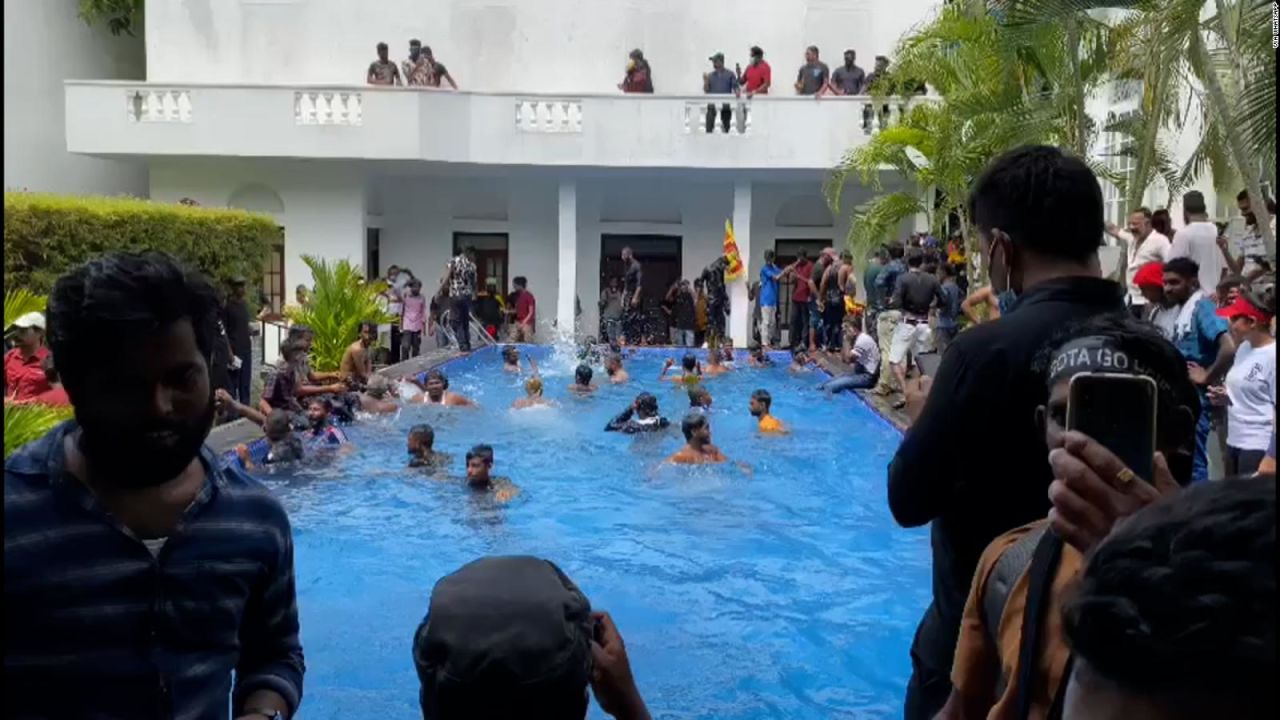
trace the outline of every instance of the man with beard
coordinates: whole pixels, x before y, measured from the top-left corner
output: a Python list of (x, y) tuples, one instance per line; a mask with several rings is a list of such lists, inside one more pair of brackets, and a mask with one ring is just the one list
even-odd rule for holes
[(376, 339), (377, 331), (377, 326), (374, 322), (365, 321), (360, 324), (359, 338), (346, 349), (341, 359), (339, 372), (343, 380), (362, 390), (368, 383), (373, 374), (372, 354), (368, 351)]
[(77, 416), (11, 456), (5, 466), (5, 715), (12, 717), (228, 717), (258, 720), (292, 717), (300, 703), (304, 668), (298, 629), (291, 529), (286, 513), (271, 492), (237, 468), (225, 467), (204, 444), (215, 415), (209, 368), (216, 336), (218, 300), (209, 284), (161, 253), (107, 255), (81, 266), (58, 280), (49, 299), (50, 343)]
[(448, 380), (442, 370), (434, 369), (426, 374), (425, 381), (422, 385), (424, 393), (413, 398), (411, 402), (433, 405), (450, 406), (474, 406), (473, 402), (460, 394), (448, 391)]
[[(918, 630), (911, 651), (913, 675), (907, 688), (906, 719), (934, 717), (950, 695), (950, 674), (967, 593), (982, 551), (998, 535), (1044, 516), (1049, 508), (1047, 493), (1052, 477), (1044, 436), (1032, 420), (1044, 397), (1044, 380), (1033, 371), (1033, 360), (1053, 332), (1069, 323), (1111, 312), (1124, 312), (1122, 287), (1102, 279), (1097, 253), (1104, 227), (1102, 196), (1097, 178), (1083, 162), (1047, 145), (1013, 149), (994, 160), (972, 186), (970, 206), (986, 266), (996, 293), (1011, 289), (1019, 294), (1016, 310), (995, 323), (984, 323), (961, 333), (949, 347), (931, 384), (918, 378), (905, 387), (910, 425), (888, 470), (888, 500), (896, 522), (907, 528), (932, 523), (933, 600)], [(995, 442), (999, 452), (974, 452), (974, 448), (992, 447)]]

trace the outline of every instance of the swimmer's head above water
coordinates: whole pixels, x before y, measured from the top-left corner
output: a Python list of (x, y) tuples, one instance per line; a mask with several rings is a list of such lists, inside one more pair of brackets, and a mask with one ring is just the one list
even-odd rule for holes
[(702, 408), (709, 409), (712, 405), (712, 395), (703, 387), (698, 386), (688, 389), (688, 395), (691, 408)]
[(378, 400), (382, 400), (394, 391), (395, 384), (387, 377), (380, 375), (374, 375), (369, 381), (366, 386), (365, 391), (368, 395)]
[(312, 428), (320, 428), (328, 423), (332, 409), (331, 403), (326, 398), (312, 398), (308, 404), (307, 413), (309, 423)]
[(682, 367), (685, 372), (692, 373), (696, 371), (698, 362), (696, 356), (692, 353), (686, 353), (682, 359)]
[(424, 383), (427, 396), (433, 401), (437, 401), (441, 400), (448, 386), (447, 376), (440, 369), (433, 369), (426, 374)]
[(528, 379), (524, 385), (527, 396), (532, 397), (540, 397), (543, 392), (543, 382), (540, 377), (535, 376)]
[(494, 461), (494, 453), (492, 447), (484, 444), (479, 444), (470, 449), (465, 456), (467, 481), (470, 486), (485, 486), (491, 482), (490, 474)]
[(590, 366), (586, 364), (580, 364), (575, 371), (575, 383), (581, 386), (586, 386), (590, 385), (593, 376), (593, 372)]
[(264, 424), (264, 432), (267, 439), (272, 442), (278, 442), (287, 438), (292, 431), (292, 426), (290, 417), (287, 411), (280, 409), (274, 409), (267, 417)]
[(683, 419), (681, 427), (685, 439), (691, 444), (701, 445), (711, 442), (711, 433), (709, 423), (705, 415), (698, 413), (690, 413)]
[(766, 390), (762, 389), (756, 389), (751, 396), (749, 406), (750, 412), (753, 417), (759, 418), (769, 414), (772, 402), (770, 393)]
[(658, 405), (658, 399), (652, 393), (644, 392), (636, 396), (634, 405), (636, 414), (640, 419), (644, 419), (657, 416), (659, 408)]
[(422, 457), (429, 454), (433, 451), (434, 439), (434, 429), (429, 424), (419, 424), (410, 428), (407, 438), (407, 452), (412, 457)]
[(519, 351), (515, 346), (511, 345), (503, 346), (502, 353), (504, 364), (509, 365), (518, 365), (519, 359)]
[(620, 354), (615, 353), (611, 353), (605, 358), (604, 367), (608, 375), (612, 376), (622, 369), (622, 358)]

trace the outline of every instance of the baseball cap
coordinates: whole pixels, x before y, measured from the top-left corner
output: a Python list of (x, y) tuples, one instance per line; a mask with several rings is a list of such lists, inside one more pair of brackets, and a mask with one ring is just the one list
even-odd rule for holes
[(586, 689), (591, 670), (592, 620), (590, 602), (569, 578), (552, 562), (529, 556), (494, 556), (477, 559), (437, 582), (431, 594), (428, 611), (414, 638), (413, 656), (421, 684), (420, 700), (425, 718), (531, 717), (561, 715), (551, 711), (569, 704), (581, 704), (579, 715), (586, 712)]
[(1216, 311), (1216, 315), (1229, 319), (1233, 319), (1237, 317), (1249, 317), (1261, 323), (1269, 323), (1273, 315), (1249, 299), (1245, 293), (1241, 293), (1231, 304)]
[(28, 312), (18, 318), (11, 326), (15, 328), (37, 328), (43, 331), (46, 327), (45, 316), (39, 312)]
[(713, 61), (723, 61), (725, 57), (722, 52), (717, 52), (709, 57), (709, 60)]
[(1163, 279), (1164, 275), (1162, 262), (1155, 261), (1142, 265), (1135, 274), (1133, 282), (1137, 287), (1163, 287)]

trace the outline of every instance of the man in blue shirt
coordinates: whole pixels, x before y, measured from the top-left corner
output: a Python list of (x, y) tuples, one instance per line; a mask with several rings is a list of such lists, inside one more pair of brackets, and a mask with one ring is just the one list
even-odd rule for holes
[[(907, 270), (904, 260), (905, 250), (902, 244), (895, 244), (889, 247), (889, 261), (880, 271), (875, 280), (875, 294), (877, 315), (876, 326), (876, 337), (881, 353), (881, 362), (880, 367), (884, 369), (890, 366), (889, 352), (892, 338), (901, 319), (901, 311), (887, 308), (888, 300), (893, 296), (898, 280)], [(894, 390), (896, 378), (892, 372), (880, 372), (879, 382), (872, 392), (882, 396), (890, 395)]]
[(764, 257), (765, 262), (760, 272), (759, 304), (761, 315), (760, 329), (761, 343), (766, 351), (780, 343), (780, 330), (777, 319), (779, 279), (787, 273), (790, 268), (784, 269), (778, 267), (776, 263), (776, 253), (772, 250), (766, 250)]
[(291, 530), (285, 511), (270, 491), (237, 468), (226, 466), (204, 444), (215, 414), (208, 369), (217, 337), (217, 298), (209, 284), (161, 253), (106, 255), (59, 278), (48, 302), (49, 342), (77, 416), (15, 453), (5, 463), (5, 717), (55, 718), (237, 718), (241, 720), (280, 720), (295, 715), (302, 696), (303, 656), (299, 640)]
[(1164, 267), (1164, 294), (1176, 314), (1172, 341), (1187, 362), (1191, 380), (1198, 388), (1201, 400), (1201, 411), (1196, 430), (1196, 444), (1191, 482), (1199, 482), (1208, 479), (1207, 441), (1211, 426), (1207, 390), (1209, 385), (1218, 384), (1230, 368), (1234, 359), (1235, 345), (1230, 336), (1228, 322), (1217, 315), (1215, 302), (1199, 287), (1199, 265), (1191, 258), (1182, 257), (1169, 260)]
[[(736, 74), (726, 69), (724, 64), (725, 60), (723, 53), (718, 52), (709, 58), (713, 64), (713, 72), (703, 74), (704, 93), (715, 95), (737, 95), (739, 91), (739, 82)], [(730, 104), (724, 103), (721, 107), (720, 112), (721, 122), (724, 133), (729, 133), (731, 124), (732, 112)], [(706, 131), (709, 135), (714, 131), (716, 110), (715, 104), (708, 104), (706, 114)]]

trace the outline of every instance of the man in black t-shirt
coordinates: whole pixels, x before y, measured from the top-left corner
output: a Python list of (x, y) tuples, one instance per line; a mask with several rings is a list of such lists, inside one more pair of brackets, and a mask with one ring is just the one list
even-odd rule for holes
[(906, 387), (906, 364), (908, 356), (915, 357), (929, 350), (932, 345), (932, 337), (929, 321), (930, 309), (936, 305), (940, 306), (945, 302), (940, 283), (935, 275), (922, 271), (924, 255), (916, 248), (907, 258), (908, 272), (899, 277), (888, 307), (901, 311), (901, 318), (893, 332), (889, 354), (890, 365), (901, 387)]
[(623, 321), (622, 335), (619, 339), (621, 345), (625, 345), (629, 341), (634, 344), (643, 342), (643, 309), (641, 299), (641, 291), (643, 276), (641, 264), (636, 260), (630, 247), (624, 247), (621, 252), (621, 258), (624, 265), (622, 304), (623, 312)]
[(725, 324), (729, 303), (724, 274), (729, 266), (729, 260), (722, 255), (705, 268), (700, 277), (703, 281), (707, 293), (708, 341), (709, 346), (716, 347), (725, 339)]
[(913, 527), (931, 523), (934, 598), (920, 625), (911, 650), (913, 673), (906, 696), (905, 719), (934, 718), (950, 695), (950, 674), (966, 598), (981, 553), (992, 540), (1007, 531), (1044, 517), (1049, 510), (1048, 489), (1052, 476), (1044, 434), (1033, 419), (1044, 396), (1043, 380), (1033, 370), (1033, 358), (1054, 332), (1068, 323), (1112, 312), (1125, 313), (1122, 287), (1102, 278), (1097, 252), (1104, 228), (1102, 195), (1097, 178), (1084, 162), (1049, 146), (1026, 146), (1006, 153), (992, 162), (971, 188), (970, 213), (981, 240), (982, 262), (997, 293), (1011, 290), (1020, 296), (1013, 309), (998, 322), (981, 324), (958, 335), (943, 357), (932, 383), (914, 379), (905, 387), (910, 425), (888, 470), (889, 507), (899, 525)]
[(224, 306), (222, 320), (233, 355), (239, 361), (239, 366), (231, 370), (229, 391), (238, 402), (247, 405), (252, 405), (250, 399), (253, 359), (250, 325), (250, 315), (246, 300), (246, 280), (242, 277), (235, 277), (231, 283), (231, 293)]
[(838, 95), (858, 95), (863, 92), (866, 81), (866, 73), (862, 68), (856, 65), (856, 51), (849, 49), (844, 52), (844, 64), (834, 71), (831, 78), (831, 90)]

